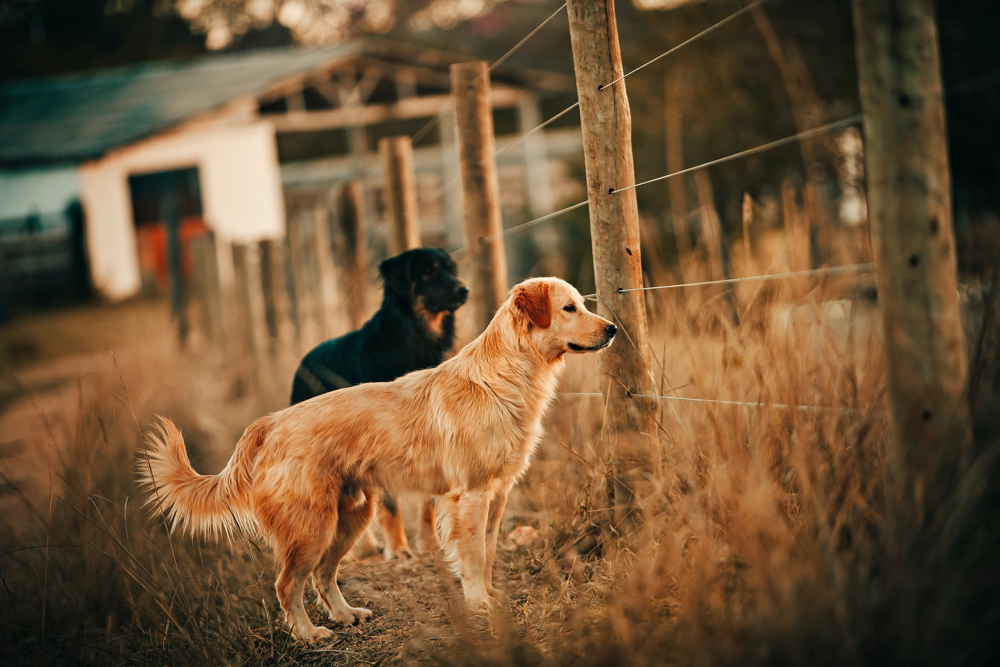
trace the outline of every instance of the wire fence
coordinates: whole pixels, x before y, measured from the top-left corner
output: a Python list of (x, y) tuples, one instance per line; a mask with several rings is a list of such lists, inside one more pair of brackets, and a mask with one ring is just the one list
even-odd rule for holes
[[(672, 395), (660, 395), (644, 394), (628, 392), (627, 397), (632, 398), (641, 398), (653, 400), (661, 400), (688, 403), (731, 406), (761, 409), (784, 410), (792, 410), (809, 413), (822, 412), (832, 412), (854, 414), (881, 414), (880, 412), (842, 406), (804, 405), (777, 403), (769, 403), (761, 401), (743, 401), (723, 399), (714, 399), (687, 397)], [(559, 395), (565, 397), (594, 398), (604, 398), (604, 394), (600, 392), (560, 392)]]
[[(611, 196), (722, 164), (814, 138), (862, 123), (862, 114), (855, 114), (778, 139), (692, 166), (619, 187), (610, 188), (605, 196)], [(822, 276), (869, 273), (875, 270), (873, 264), (854, 264), (714, 280), (616, 289), (618, 294), (767, 281), (774, 281)], [(812, 413), (833, 411), (847, 413), (867, 412), (856, 408), (815, 405), (799, 405), (767, 402), (633, 393), (628, 391), (628, 397), (706, 405), (716, 405), (775, 410), (792, 410)], [(755, 0), (717, 22), (616, 78), (598, 87), (599, 92), (605, 90), (711, 34), (761, 6), (766, 0)], [(589, 205), (589, 198), (507, 228), (495, 234), (479, 237), (476, 241), (481, 244), (495, 237), (507, 237), (527, 231), (540, 224)], [(577, 101), (493, 151), (490, 159), (516, 147), (579, 107)], [(565, 2), (490, 66), (486, 72), (491, 72), (505, 62), (543, 28), (568, 8)], [(429, 133), (455, 102), (451, 102), (443, 111), (433, 118), (412, 137), (416, 143)], [(421, 200), (419, 204), (438, 197), (461, 182), (461, 173)], [(564, 392), (559, 395), (566, 397), (605, 397), (601, 392)], [(452, 254), (461, 255), (466, 247), (453, 249)], [(599, 299), (595, 293), (583, 297), (592, 300)], [(989, 75), (983, 79), (992, 81), (995, 76)]]

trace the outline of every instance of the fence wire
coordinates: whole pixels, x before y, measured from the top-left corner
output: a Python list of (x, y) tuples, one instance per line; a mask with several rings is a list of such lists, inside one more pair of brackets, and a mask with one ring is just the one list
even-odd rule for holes
[(605, 89), (641, 70), (651, 64), (675, 52), (712, 32), (761, 4), (765, 0), (755, 0), (755, 1), (732, 14), (715, 24), (652, 59), (606, 84), (599, 86), (598, 89), (600, 91)]
[[(711, 399), (664, 395), (641, 394), (629, 392), (628, 397), (682, 402), (723, 405), (763, 409), (786, 410), (792, 409), (803, 412), (837, 412), (853, 414), (881, 414), (878, 411), (836, 406), (804, 405), (742, 401), (723, 399)], [(559, 392), (559, 396), (589, 398), (604, 398), (604, 394), (600, 392)]]

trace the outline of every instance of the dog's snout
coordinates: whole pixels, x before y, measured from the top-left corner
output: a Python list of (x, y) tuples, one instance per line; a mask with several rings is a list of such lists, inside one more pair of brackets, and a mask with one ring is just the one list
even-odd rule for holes
[(617, 331), (617, 326), (613, 324), (608, 324), (605, 329), (606, 336), (609, 338), (613, 337)]
[(469, 288), (464, 284), (460, 284), (455, 287), (454, 292), (456, 296), (464, 301), (468, 296), (469, 292)]

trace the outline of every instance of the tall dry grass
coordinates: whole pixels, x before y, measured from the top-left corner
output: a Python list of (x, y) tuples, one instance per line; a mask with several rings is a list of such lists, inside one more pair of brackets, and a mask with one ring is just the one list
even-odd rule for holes
[[(154, 412), (165, 412), (183, 426), (198, 470), (218, 470), (254, 411), (280, 407), (278, 395), (250, 403), (191, 388), (216, 371), (171, 357), (119, 364), (82, 390), (76, 422), (38, 434), (40, 482), (31, 489), (8, 485), (0, 528), (0, 656), (19, 664), (242, 664), (426, 662), (441, 664), (985, 664), (994, 653), (1000, 607), (996, 604), (997, 498), (988, 481), (996, 471), (997, 429), (981, 419), (976, 454), (942, 508), (917, 534), (905, 534), (892, 500), (895, 469), (887, 408), (883, 350), (876, 305), (857, 297), (859, 280), (844, 277), (796, 285), (762, 283), (732, 292), (662, 292), (649, 295), (655, 379), (662, 395), (760, 402), (755, 407), (661, 400), (657, 406), (658, 429), (624, 481), (639, 495), (641, 521), (617, 526), (607, 508), (609, 434), (602, 430), (604, 405), (599, 397), (563, 395), (552, 408), (536, 461), (508, 505), (503, 534), (525, 523), (538, 529), (538, 540), (525, 546), (505, 543), (494, 575), (512, 598), (512, 610), (486, 624), (465, 618), (450, 596), (457, 584), (431, 566), (393, 579), (401, 588), (385, 593), (405, 608), (377, 615), (372, 624), (400, 623), (398, 643), (377, 643), (363, 633), (342, 632), (328, 651), (292, 642), (274, 601), (271, 556), (257, 543), (209, 544), (167, 534), (161, 521), (144, 511), (131, 479), (137, 448)], [(1000, 324), (995, 293), (970, 310), (972, 399), (978, 414), (995, 415)], [(561, 391), (590, 393), (600, 386), (594, 359), (573, 358)]]

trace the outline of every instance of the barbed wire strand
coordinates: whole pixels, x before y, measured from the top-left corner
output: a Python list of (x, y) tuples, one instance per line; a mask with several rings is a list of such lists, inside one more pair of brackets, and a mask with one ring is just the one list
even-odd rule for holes
[(505, 237), (536, 225), (544, 221), (587, 205), (589, 205), (589, 200), (585, 200), (548, 214), (506, 229), (498, 233), (488, 235), (480, 238), (480, 242), (497, 237)]
[(857, 114), (839, 120), (749, 149), (694, 166), (651, 179), (620, 188), (609, 190), (609, 194), (615, 194), (637, 188), (641, 186), (660, 181), (758, 153), (795, 142), (859, 123), (862, 119), (862, 114)]
[(439, 110), (435, 116), (428, 120), (428, 122), (417, 131), (411, 138), (411, 143), (415, 145), (429, 133), (433, 129), (436, 124), (440, 123), (443, 115), (454, 106), (454, 100), (449, 100), (445, 106)]
[[(543, 21), (513, 47), (486, 69), (486, 73), (492, 72), (510, 57), (563, 10), (568, 6), (565, 3)], [(443, 113), (451, 109), (454, 105), (454, 100), (449, 100), (449, 102), (432, 118), (411, 137), (411, 142), (415, 144), (425, 137), (441, 120)], [(480, 75), (473, 83), (477, 82), (484, 75)]]
[[(539, 125), (527, 131), (512, 141), (504, 145), (497, 149), (492, 153), (492, 157), (495, 158), (508, 149), (521, 143), (534, 134), (540, 131), (559, 118), (579, 106), (579, 101), (575, 103)], [(461, 181), (461, 173), (443, 185), (434, 192), (426, 196), (418, 201), (418, 205), (428, 200), (435, 199)]]
[[(850, 273), (864, 273), (874, 271), (874, 264), (858, 264), (830, 267), (826, 267), (808, 270), (751, 276), (717, 280), (635, 288), (619, 288), (615, 291), (620, 294), (630, 292), (675, 289), (692, 287), (773, 280), (821, 275), (830, 275)], [(596, 295), (586, 295), (586, 298), (596, 298)]]
[(528, 131), (524, 132), (521, 136), (497, 149), (494, 153), (494, 157), (498, 155), (502, 152), (519, 144), (531, 136), (540, 131), (567, 113), (578, 107), (580, 103), (577, 101), (554, 116)]
[(752, 9), (763, 2), (765, 0), (755, 0), (755, 1), (678, 45), (671, 48), (667, 51), (628, 72), (608, 83), (598, 87), (598, 91), (603, 90), (641, 70), (642, 69), (693, 42), (710, 33)]
[(568, 6), (565, 2), (513, 47), (490, 66), (486, 72), (491, 72), (498, 67), (534, 36), (538, 32)]
[[(663, 395), (652, 395), (633, 393), (629, 392), (629, 397), (709, 404), (714, 404), (783, 410), (792, 409), (805, 412), (828, 411), (851, 413), (871, 412), (875, 413), (879, 411), (870, 411), (854, 408), (827, 406), (803, 405), (792, 405), (780, 403), (771, 403), (740, 401), (721, 399), (710, 399)], [(603, 398), (603, 394), (599, 392), (560, 392), (559, 396), (584, 397), (599, 397)]]
[[(861, 120), (861, 113), (834, 122), (762, 145), (662, 176), (618, 189), (611, 190), (608, 194), (615, 194), (648, 184), (695, 171), (743, 157), (761, 152), (820, 134), (855, 124)], [(481, 239), (487, 239), (499, 236), (506, 236), (532, 227), (544, 221), (589, 204), (589, 199), (572, 205), (551, 213), (507, 229), (500, 233), (486, 236)]]
[[(562, 214), (571, 211), (589, 204), (589, 200), (585, 200), (546, 215), (506, 229), (498, 233), (483, 236), (478, 239), (480, 243), (496, 237), (504, 237), (536, 225), (544, 221)], [(466, 247), (463, 246), (449, 252), (452, 254), (462, 253), (466, 251)]]

